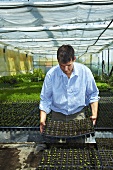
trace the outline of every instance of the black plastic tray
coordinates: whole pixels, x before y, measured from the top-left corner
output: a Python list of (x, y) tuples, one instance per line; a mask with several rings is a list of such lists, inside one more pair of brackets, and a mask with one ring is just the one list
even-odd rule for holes
[[(70, 166), (50, 166), (52, 165), (48, 166), (46, 166), (42, 165), (44, 166), (40, 166), (35, 170), (112, 170), (113, 168), (113, 167), (106, 167), (98, 166), (100, 167), (96, 166), (84, 166), (86, 167), (79, 165), (81, 166), (78, 165), (77, 167), (76, 165)], [(102, 169), (105, 168), (107, 169)]]
[(95, 140), (96, 140), (97, 147), (99, 150), (103, 150), (101, 149), (106, 150), (113, 150), (113, 138), (96, 138)]
[(38, 102), (12, 102), (8, 103), (0, 103), (0, 131), (4, 131), (17, 130), (17, 131), (24, 130), (39, 130), (39, 115)]
[(75, 138), (87, 136), (87, 137), (91, 135), (95, 135), (93, 134), (95, 133), (92, 121), (88, 118), (86, 119), (79, 120), (67, 122), (59, 121), (49, 121), (47, 122), (45, 127), (44, 130), (43, 135), (47, 140), (47, 138), (56, 139), (73, 139)]
[(29, 131), (27, 130), (33, 131), (37, 131), (35, 130), (39, 131), (40, 129), (40, 127), (0, 127), (0, 131), (3, 131), (1, 132), (6, 131), (16, 131), (14, 130), (19, 131)]
[(56, 169), (77, 169), (75, 168), (84, 169), (94, 169), (99, 170), (97, 169), (102, 169), (102, 166), (101, 159), (97, 150), (92, 150), (94, 149), (89, 150), (85, 149), (75, 149), (69, 148), (71, 149), (66, 149), (58, 148), (60, 149), (55, 148), (51, 148), (53, 149), (45, 150), (43, 153), (41, 161), (37, 169), (39, 169), (38, 170), (42, 168), (43, 169), (53, 169), (51, 168)]
[(43, 136), (45, 140), (45, 141), (49, 139), (51, 140), (53, 140), (49, 142), (53, 142), (52, 141), (54, 142), (57, 140), (64, 139), (68, 139), (68, 140), (72, 139), (76, 139), (82, 137), (90, 137), (90, 135), (94, 136), (95, 134), (95, 132), (89, 132), (91, 133), (86, 133), (78, 135), (72, 136), (58, 136), (44, 135), (43, 133)]
[(102, 164), (103, 167), (107, 169), (108, 168), (109, 168), (113, 169), (113, 150), (105, 150), (101, 149), (103, 150), (98, 150), (101, 160)]
[[(38, 165), (36, 170), (64, 170), (66, 169), (71, 170), (73, 169), (78, 170), (82, 169), (83, 170), (106, 170), (112, 170), (113, 168), (113, 149), (105, 150), (108, 148), (104, 147), (99, 147), (99, 148), (95, 145), (89, 144), (87, 143), (82, 145), (82, 148), (80, 143), (66, 144), (52, 144), (43, 151), (41, 160), (40, 161)], [(106, 139), (108, 143), (112, 140), (111, 137), (110, 139)], [(104, 144), (106, 142), (105, 140)], [(103, 140), (104, 142), (104, 139)], [(99, 140), (98, 141), (99, 143)]]

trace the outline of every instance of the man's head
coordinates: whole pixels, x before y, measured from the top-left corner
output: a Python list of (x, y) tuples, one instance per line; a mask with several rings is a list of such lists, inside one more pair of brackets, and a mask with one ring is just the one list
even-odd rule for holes
[(59, 63), (61, 69), (69, 78), (73, 70), (73, 62), (75, 61), (74, 50), (72, 46), (68, 45), (63, 45), (60, 47), (59, 48), (57, 52), (57, 59)]
[(74, 51), (73, 47), (70, 45), (62, 45), (62, 46), (58, 48), (57, 53), (57, 59), (59, 63), (65, 64), (71, 61), (74, 61), (75, 60)]

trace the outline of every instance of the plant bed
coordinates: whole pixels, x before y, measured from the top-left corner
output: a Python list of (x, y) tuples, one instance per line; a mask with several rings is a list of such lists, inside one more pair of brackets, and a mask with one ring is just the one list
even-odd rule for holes
[(100, 150), (113, 150), (113, 138), (96, 138), (97, 149), (98, 148)]
[(0, 111), (0, 130), (8, 130), (13, 129), (11, 130), (15, 129), (19, 130), (20, 126), (22, 130), (22, 127), (24, 131), (25, 127), (30, 128), (39, 127), (39, 114), (38, 103), (36, 102), (14, 102), (12, 103), (0, 103), (1, 110)]
[(89, 136), (90, 134), (94, 135), (94, 128), (92, 122), (89, 118), (84, 119), (80, 120), (66, 122), (60, 121), (52, 121), (50, 120), (46, 122), (46, 126), (45, 126), (43, 134), (46, 140), (48, 139), (46, 138), (55, 139), (67, 139), (71, 138), (69, 139), (85, 136)]
[(51, 147), (53, 148), (44, 151), (42, 157), (41, 161), (38, 167), (37, 166), (37, 170), (42, 169), (75, 169), (97, 169), (97, 170), (102, 168), (102, 167), (101, 163), (100, 158), (97, 151), (94, 149), (86, 150), (88, 149), (82, 149), (70, 148), (66, 149)]
[(52, 143), (52, 144), (50, 143), (46, 143), (47, 149), (53, 149), (51, 148), (62, 149), (80, 149), (83, 150), (81, 149), (85, 150), (84, 149), (88, 150), (92, 149), (97, 150), (97, 144), (95, 143), (78, 143), (75, 142), (71, 143)]
[(113, 92), (108, 90), (102, 90), (104, 91), (100, 90), (99, 92), (100, 96), (106, 97), (110, 96), (108, 97), (112, 97), (113, 96)]
[(109, 169), (113, 169), (113, 150), (100, 150), (98, 151), (101, 158), (101, 162), (102, 162), (103, 169), (107, 169), (105, 170)]
[[(22, 101), (18, 102), (0, 102), (0, 130), (3, 131), (18, 130), (16, 131), (24, 130), (22, 131), (29, 130), (39, 130), (40, 119), (39, 112), (39, 102), (35, 101), (26, 101), (21, 102)], [(51, 118), (51, 114), (48, 114), (47, 120), (50, 120)]]
[(107, 131), (105, 130), (109, 131), (108, 130), (112, 131), (113, 129), (113, 93), (109, 92), (100, 92), (100, 95), (101, 97), (99, 101), (98, 117), (97, 122), (95, 128), (95, 130), (102, 130)]
[(102, 103), (104, 104), (100, 104), (99, 107), (99, 112), (97, 122), (95, 128), (95, 130), (113, 130), (113, 109), (112, 105), (113, 107), (113, 103)]

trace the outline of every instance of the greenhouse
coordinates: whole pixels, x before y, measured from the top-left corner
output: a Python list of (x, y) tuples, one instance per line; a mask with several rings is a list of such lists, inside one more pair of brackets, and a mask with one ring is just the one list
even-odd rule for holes
[[(88, 169), (97, 170), (109, 170), (113, 169), (113, 1), (111, 0), (32, 0), (0, 0), (0, 170), (7, 170), (67, 170), (84, 170)], [(68, 58), (67, 62), (61, 62), (58, 55), (58, 49), (62, 46), (74, 48), (74, 58)], [(79, 84), (77, 80), (79, 65), (88, 71), (83, 74)], [(85, 118), (81, 119), (75, 119), (67, 121), (70, 116), (80, 115), (83, 110), (85, 114)], [(46, 124), (42, 126), (41, 117), (42, 111), (47, 114)], [(66, 121), (56, 120), (59, 113), (66, 117)], [(93, 118), (94, 107), (97, 108), (97, 116)], [(71, 73), (66, 73), (65, 68), (69, 71), (71, 66), (73, 66)], [(77, 111), (73, 111), (74, 105), (78, 105)], [(60, 79), (57, 75), (61, 73), (64, 78)], [(46, 107), (47, 113), (42, 106), (42, 102)], [(52, 78), (52, 74), (55, 69), (57, 70)], [(98, 106), (92, 104), (98, 102)], [(61, 102), (67, 103), (64, 106)], [(68, 110), (68, 114), (63, 110)], [(99, 93), (97, 102), (97, 93)], [(40, 131), (43, 126), (43, 132)], [(92, 95), (91, 99), (87, 98)], [(66, 88), (66, 96), (64, 93)], [(97, 122), (94, 124), (95, 118)], [(94, 102), (89, 102), (90, 99)], [(80, 96), (77, 100), (78, 94)], [(69, 114), (72, 110), (73, 113)], [(66, 81), (68, 82), (66, 86)], [(85, 99), (85, 104), (83, 103)]]

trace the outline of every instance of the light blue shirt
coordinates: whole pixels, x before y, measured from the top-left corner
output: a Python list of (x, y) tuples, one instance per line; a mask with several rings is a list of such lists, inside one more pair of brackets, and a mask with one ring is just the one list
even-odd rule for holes
[(93, 76), (92, 73), (89, 68), (82, 64), (75, 62), (74, 63), (74, 68), (70, 78), (68, 78), (66, 74), (61, 70), (59, 65), (53, 67), (47, 72), (42, 88), (42, 92), (41, 90), (39, 109), (44, 111), (48, 114), (51, 110), (58, 112), (60, 112), (66, 115), (74, 114), (75, 113), (81, 111), (84, 107), (90, 103), (97, 101), (98, 101), (99, 97), (98, 98), (99, 91), (97, 87)]

